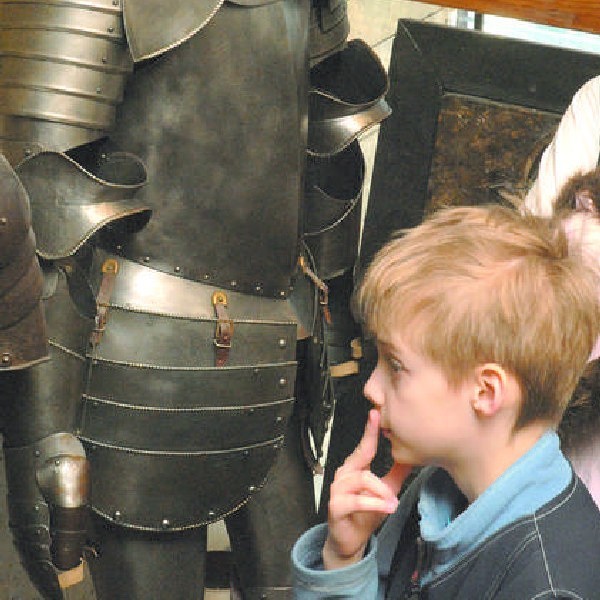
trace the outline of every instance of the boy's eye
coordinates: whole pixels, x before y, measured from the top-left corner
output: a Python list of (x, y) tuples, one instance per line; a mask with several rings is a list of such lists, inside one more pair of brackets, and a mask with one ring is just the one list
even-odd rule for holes
[(390, 366), (391, 370), (395, 372), (400, 372), (404, 370), (405, 369), (403, 364), (398, 360), (392, 357), (388, 357), (387, 361)]

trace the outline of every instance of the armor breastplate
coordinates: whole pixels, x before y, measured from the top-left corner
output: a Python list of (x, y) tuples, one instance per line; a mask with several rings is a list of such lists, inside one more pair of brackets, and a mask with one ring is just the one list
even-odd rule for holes
[(12, 164), (17, 164), (25, 157), (42, 149), (61, 151), (98, 139), (110, 130), (114, 121), (115, 107), (121, 101), (125, 79), (133, 65), (125, 39), (120, 3), (109, 0), (83, 0), (66, 3), (30, 2), (0, 2), (0, 26), (3, 31), (0, 42), (0, 147)]
[(110, 248), (117, 253), (158, 270), (232, 290), (280, 298), (289, 294), (291, 274), (296, 264), (302, 175), (304, 160), (307, 80), (301, 65), (307, 65), (307, 38), (296, 33), (304, 30), (293, 2), (278, 1), (261, 6), (246, 7), (224, 4), (207, 27), (173, 50), (139, 66), (129, 83), (125, 101), (119, 108), (115, 130), (108, 148), (116, 145), (140, 156), (150, 171), (149, 182), (137, 197), (153, 209), (153, 218), (144, 230), (123, 240), (118, 234)]

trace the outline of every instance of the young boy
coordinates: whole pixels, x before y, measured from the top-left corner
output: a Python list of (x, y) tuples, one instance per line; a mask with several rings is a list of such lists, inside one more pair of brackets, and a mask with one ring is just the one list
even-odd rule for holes
[[(375, 258), (357, 292), (356, 304), (367, 331), (375, 336), (379, 361), (364, 390), (373, 405), (361, 443), (338, 471), (331, 488), (328, 523), (311, 529), (298, 540), (292, 552), (296, 599), (325, 598), (463, 600), (514, 600), (556, 598), (600, 599), (600, 512), (561, 452), (555, 430), (600, 331), (597, 272), (572, 245), (570, 252), (560, 222), (521, 215), (498, 206), (445, 209), (384, 247)], [(390, 440), (394, 466), (382, 480), (369, 471), (380, 432)], [(397, 494), (413, 465), (424, 467), (397, 501)]]

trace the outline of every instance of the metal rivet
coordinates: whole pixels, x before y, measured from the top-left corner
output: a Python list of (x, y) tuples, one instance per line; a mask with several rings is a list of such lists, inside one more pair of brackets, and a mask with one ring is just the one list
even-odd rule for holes
[(204, 274), (203, 277), (204, 280), (208, 280), (210, 279), (210, 275), (208, 274)]
[(253, 375), (257, 376), (260, 372), (260, 369), (256, 368), (254, 368), (253, 371)]
[(277, 416), (276, 418), (276, 422), (279, 423), (280, 423), (284, 420), (282, 416)]
[(6, 365), (10, 365), (12, 361), (12, 358), (10, 353), (3, 353), (2, 356), (1, 360), (2, 364)]
[(286, 339), (282, 338), (280, 338), (278, 343), (280, 348), (284, 348), (287, 346), (287, 342)]
[(119, 5), (119, 1), (117, 0), (113, 0), (112, 2), (113, 6), (117, 6)]
[(143, 261), (147, 263), (148, 262), (150, 261), (150, 257), (149, 256), (145, 256), (143, 259)]
[(102, 92), (101, 88), (99, 87), (96, 88), (96, 93), (99, 94)]
[(106, 57), (102, 57), (102, 60), (101, 58), (102, 63), (106, 64), (108, 62), (108, 58)]
[(248, 457), (250, 453), (249, 450), (244, 450), (243, 452), (243, 456), (246, 457)]
[(7, 225), (8, 221), (9, 220), (5, 217), (1, 217), (0, 220), (0, 225), (4, 226)]
[(215, 511), (211, 510), (209, 510), (208, 513), (208, 518), (214, 518), (215, 516)]
[(113, 514), (113, 519), (117, 521), (118, 520), (120, 520), (122, 515), (120, 511), (119, 510), (115, 510)]
[(237, 287), (237, 282), (236, 280), (232, 280), (230, 283), (231, 287)]
[(37, 457), (41, 456), (40, 455), (40, 451), (39, 450), (35, 450), (34, 452), (34, 456)]
[(286, 292), (287, 291), (283, 290), (279, 292), (279, 294), (281, 298), (285, 298), (286, 296)]
[(59, 467), (61, 463), (60, 459), (57, 459), (54, 461), (54, 465), (57, 467)]
[(258, 282), (255, 286), (255, 291), (257, 292), (261, 292), (262, 290), (262, 285), (259, 283)]
[(35, 512), (39, 512), (40, 508), (38, 504), (34, 505), (33, 509)]
[(248, 487), (248, 491), (251, 493), (255, 492), (256, 491), (256, 487), (252, 485)]
[(114, 27), (110, 26), (109, 28), (108, 26), (108, 31), (109, 33), (113, 33), (114, 31)]
[(162, 518), (161, 524), (162, 528), (169, 528), (171, 524), (169, 519), (165, 518), (163, 520)]
[(284, 386), (287, 384), (287, 379), (283, 377), (279, 379), (279, 385), (283, 387)]
[(179, 273), (181, 271), (181, 267), (179, 266), (175, 266), (174, 268), (174, 272)]

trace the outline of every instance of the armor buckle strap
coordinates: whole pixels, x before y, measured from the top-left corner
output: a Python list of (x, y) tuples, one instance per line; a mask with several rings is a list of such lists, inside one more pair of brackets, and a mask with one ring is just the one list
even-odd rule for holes
[(303, 273), (312, 281), (319, 291), (319, 303), (326, 323), (330, 325), (332, 322), (331, 314), (329, 309), (328, 302), (329, 288), (316, 274), (308, 265), (303, 256), (299, 256), (298, 263)]
[(109, 301), (113, 291), (116, 276), (118, 272), (118, 262), (114, 259), (107, 259), (102, 266), (102, 278), (97, 298), (97, 311), (95, 319), (95, 327), (91, 334), (91, 342), (95, 347), (101, 340), (108, 318)]
[(213, 293), (212, 298), (212, 302), (217, 319), (214, 341), (215, 349), (215, 366), (220, 367), (224, 366), (228, 359), (231, 347), (234, 328), (234, 324), (227, 311), (227, 296), (225, 292), (219, 291)]

